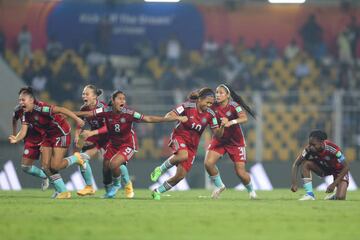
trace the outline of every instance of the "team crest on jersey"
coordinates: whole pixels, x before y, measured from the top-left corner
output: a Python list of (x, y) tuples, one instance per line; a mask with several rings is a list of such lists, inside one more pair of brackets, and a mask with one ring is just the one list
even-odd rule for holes
[(29, 150), (27, 149), (24, 150), (24, 155), (25, 155), (29, 154)]
[(227, 117), (230, 117), (231, 116), (231, 112), (229, 111), (227, 111), (226, 114)]
[(39, 119), (39, 118), (36, 114), (36, 116), (34, 116), (34, 118), (37, 122)]
[(120, 121), (121, 123), (125, 123), (126, 121), (126, 119), (125, 118), (121, 118)]
[(201, 122), (203, 123), (203, 124), (207, 122), (207, 119), (206, 118), (202, 118)]
[(183, 143), (181, 143), (180, 145), (181, 147), (185, 147), (187, 146)]

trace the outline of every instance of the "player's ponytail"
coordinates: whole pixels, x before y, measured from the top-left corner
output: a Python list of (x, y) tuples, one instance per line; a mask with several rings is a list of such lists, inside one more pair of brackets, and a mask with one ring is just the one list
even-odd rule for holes
[(256, 118), (256, 114), (253, 111), (246, 103), (242, 98), (242, 97), (237, 94), (236, 93), (236, 92), (231, 89), (231, 87), (225, 84), (221, 84), (217, 87), (222, 87), (230, 94), (231, 98), (247, 111), (254, 119)]
[(96, 86), (89, 84), (90, 85), (86, 85), (85, 88), (88, 88), (92, 90), (94, 94), (98, 97), (102, 95), (103, 94), (103, 90), (102, 89), (98, 89)]
[(326, 140), (328, 138), (327, 134), (324, 131), (317, 129), (313, 130), (312, 130), (309, 135), (309, 139), (310, 138), (312, 137), (322, 141)]

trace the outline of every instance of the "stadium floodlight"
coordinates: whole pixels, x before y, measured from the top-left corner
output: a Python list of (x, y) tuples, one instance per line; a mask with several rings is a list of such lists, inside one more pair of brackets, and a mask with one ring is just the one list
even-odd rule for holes
[(162, 2), (167, 3), (165, 2), (173, 3), (180, 2), (180, 0), (143, 0), (146, 2)]
[(270, 4), (271, 3), (276, 4), (280, 3), (291, 4), (300, 4), (305, 3), (306, 0), (268, 0)]

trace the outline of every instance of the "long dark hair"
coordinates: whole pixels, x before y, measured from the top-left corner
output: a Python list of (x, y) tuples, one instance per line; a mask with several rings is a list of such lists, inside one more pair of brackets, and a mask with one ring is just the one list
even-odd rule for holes
[(110, 101), (108, 102), (108, 106), (113, 106), (113, 101), (117, 96), (119, 94), (124, 94), (122, 95), (126, 96), (124, 92), (120, 90), (117, 90), (112, 93)]
[(198, 90), (196, 90), (192, 92), (188, 95), (188, 99), (192, 100), (196, 100), (200, 98), (204, 98), (209, 96), (214, 97), (215, 97), (215, 93), (214, 92), (211, 88), (205, 88), (207, 87), (203, 88), (202, 88)]
[(230, 93), (231, 98), (247, 111), (254, 119), (256, 118), (256, 114), (253, 111), (245, 102), (242, 98), (242, 97), (237, 94), (236, 93), (229, 85), (225, 84), (221, 84), (217, 87), (222, 87), (229, 93)]
[(89, 84), (90, 85), (86, 85), (85, 88), (90, 88), (97, 97), (101, 96), (103, 94), (103, 90), (102, 89), (98, 89), (96, 86)]
[(23, 94), (29, 95), (30, 96), (35, 99), (34, 92), (32, 88), (28, 86), (29, 87), (23, 87), (19, 90), (18, 95)]

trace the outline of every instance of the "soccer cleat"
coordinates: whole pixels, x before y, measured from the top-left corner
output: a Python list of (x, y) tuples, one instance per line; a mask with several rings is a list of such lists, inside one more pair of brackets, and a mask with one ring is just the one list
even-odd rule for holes
[(255, 191), (253, 191), (249, 193), (249, 197), (251, 200), (255, 200), (258, 199), (257, 195)]
[(155, 190), (153, 191), (152, 192), (152, 198), (155, 200), (160, 200), (161, 198), (161, 194)]
[(55, 198), (56, 199), (70, 199), (71, 197), (71, 192), (61, 192), (60, 194), (59, 192)]
[(154, 182), (156, 182), (162, 174), (162, 172), (160, 168), (161, 167), (156, 167), (152, 172), (150, 178), (151, 176), (151, 180)]
[(125, 193), (126, 198), (133, 198), (135, 194), (134, 195), (133, 185), (132, 187), (132, 183), (130, 180), (129, 183), (124, 187)]
[(96, 191), (95, 190), (92, 186), (87, 185), (84, 189), (77, 191), (77, 195), (81, 196), (94, 195)]
[(60, 192), (56, 192), (56, 191), (52, 194), (51, 198), (54, 199), (56, 198), (59, 193)]
[(111, 186), (106, 192), (104, 196), (102, 197), (105, 198), (115, 198), (116, 194), (120, 187), (118, 186)]
[(336, 200), (336, 193), (334, 192), (332, 193), (331, 193), (325, 196), (324, 200)]
[(75, 156), (77, 160), (76, 162), (79, 166), (85, 170), (86, 170), (87, 163), (86, 162), (83, 158), (79, 152), (75, 152), (74, 155)]
[(226, 189), (225, 185), (223, 185), (223, 186), (219, 188), (215, 188), (211, 195), (211, 198), (216, 199), (218, 199), (221, 193)]
[(306, 194), (298, 200), (300, 200), (300, 201), (315, 200), (315, 197), (308, 194)]
[(49, 185), (49, 180), (50, 179), (46, 178), (42, 180), (41, 186), (41, 190), (44, 191), (48, 189)]

